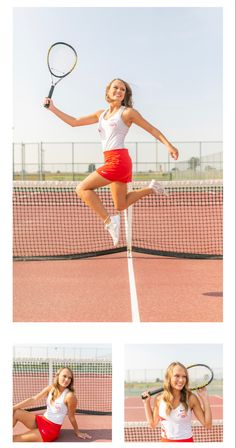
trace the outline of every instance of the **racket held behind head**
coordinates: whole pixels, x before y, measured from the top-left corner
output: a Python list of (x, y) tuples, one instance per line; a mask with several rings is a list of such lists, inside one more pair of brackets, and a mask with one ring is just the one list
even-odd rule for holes
[[(193, 391), (194, 390), (202, 389), (203, 388), (210, 384), (214, 377), (214, 373), (210, 367), (204, 364), (195, 364), (187, 367), (189, 376), (189, 389)], [(148, 396), (151, 396), (159, 394), (165, 390), (163, 388), (153, 389), (141, 394), (141, 398), (144, 400), (148, 398)]]

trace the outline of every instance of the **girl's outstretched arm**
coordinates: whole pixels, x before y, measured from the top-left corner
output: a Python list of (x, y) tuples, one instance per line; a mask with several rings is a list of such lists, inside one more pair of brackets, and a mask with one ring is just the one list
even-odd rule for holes
[(43, 389), (37, 394), (23, 401), (18, 403), (13, 406), (13, 410), (22, 409), (23, 409), (34, 404), (39, 400), (43, 398), (46, 398), (49, 392), (50, 392), (51, 386), (47, 386), (47, 387)]
[(145, 130), (146, 131), (166, 146), (169, 153), (170, 153), (171, 157), (177, 160), (178, 158), (179, 153), (177, 148), (175, 148), (161, 132), (160, 130), (159, 130), (142, 117), (142, 116), (137, 110), (130, 108), (126, 111), (127, 120), (131, 126), (132, 123), (134, 123)]
[(53, 100), (49, 98), (45, 98), (44, 103), (45, 104), (49, 104), (48, 110), (52, 112), (59, 118), (66, 123), (73, 127), (89, 125), (97, 123), (99, 119), (100, 114), (104, 111), (100, 110), (94, 113), (87, 116), (77, 118), (69, 115), (60, 110), (54, 105)]

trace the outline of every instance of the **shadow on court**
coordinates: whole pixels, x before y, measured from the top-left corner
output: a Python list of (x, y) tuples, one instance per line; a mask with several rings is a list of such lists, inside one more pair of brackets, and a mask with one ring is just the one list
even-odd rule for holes
[(61, 432), (60, 436), (57, 440), (57, 442), (84, 442), (82, 443), (89, 442), (110, 442), (112, 439), (112, 430), (110, 429), (101, 429), (89, 430), (81, 429), (81, 432), (86, 432), (93, 438), (84, 440), (76, 437), (73, 430), (69, 429), (63, 429)]

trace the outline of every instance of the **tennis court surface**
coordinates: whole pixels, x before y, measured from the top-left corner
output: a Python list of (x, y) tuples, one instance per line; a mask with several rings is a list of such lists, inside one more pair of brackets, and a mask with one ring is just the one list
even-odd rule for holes
[[(112, 423), (112, 364), (110, 359), (83, 359), (79, 360), (71, 359), (51, 359), (35, 358), (30, 358), (15, 358), (13, 362), (13, 404), (20, 402), (34, 395), (49, 384), (52, 384), (53, 378), (57, 370), (63, 365), (68, 367), (73, 370), (74, 376), (74, 386), (79, 405), (76, 417), (79, 429), (83, 432), (87, 432), (92, 438), (88, 440), (78, 439), (75, 435), (72, 427), (69, 421), (68, 417), (65, 418), (60, 435), (56, 442), (111, 442), (112, 438), (112, 431), (111, 427)], [(28, 409), (36, 414), (42, 414), (46, 411), (45, 400), (40, 400)], [(14, 429), (14, 434), (24, 433), (26, 430), (25, 426), (18, 422)]]
[[(223, 190), (222, 181), (181, 181), (163, 182), (168, 195), (150, 195), (139, 201), (122, 215), (120, 244), (115, 250), (101, 220), (78, 199), (75, 193), (76, 182), (23, 182), (15, 181), (13, 198), (14, 236), (14, 321), (37, 321), (120, 322), (141, 321), (145, 322), (170, 321), (222, 321), (222, 256), (223, 252), (222, 231)], [(114, 214), (109, 188), (102, 188), (99, 193), (109, 213)], [(134, 188), (145, 187), (147, 183), (142, 182), (133, 184)]]

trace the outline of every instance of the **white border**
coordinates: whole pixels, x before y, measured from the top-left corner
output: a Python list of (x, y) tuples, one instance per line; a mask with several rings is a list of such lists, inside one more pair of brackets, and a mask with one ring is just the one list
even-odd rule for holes
[[(178, 343), (200, 343), (224, 343), (224, 371), (225, 387), (224, 391), (226, 416), (224, 420), (225, 430), (225, 439), (223, 444), (210, 444), (222, 448), (234, 446), (234, 407), (232, 402), (234, 395), (234, 305), (235, 296), (234, 289), (234, 245), (235, 224), (234, 219), (234, 160), (235, 140), (234, 133), (235, 113), (233, 100), (234, 96), (235, 67), (234, 60), (234, 31), (235, 27), (234, 10), (235, 6), (233, 0), (218, 1), (214, 0), (184, 1), (147, 1), (144, 6), (187, 7), (195, 6), (200, 7), (224, 7), (224, 140), (225, 162), (225, 251), (224, 274), (224, 324), (218, 324), (170, 323), (150, 324), (132, 324), (132, 331), (130, 324), (11, 324), (12, 306), (11, 239), (11, 209), (10, 205), (11, 189), (11, 131), (12, 77), (11, 73), (12, 59), (11, 53), (12, 43), (12, 28), (11, 23), (12, 7), (46, 7), (65, 6), (65, 1), (43, 1), (37, 2), (16, 0), (11, 2), (6, 1), (1, 4), (1, 29), (4, 36), (0, 43), (2, 59), (6, 68), (5, 73), (1, 73), (1, 122), (2, 132), (0, 157), (1, 167), (1, 238), (0, 242), (2, 263), (0, 283), (1, 287), (0, 323), (2, 347), (1, 371), (2, 375), (1, 402), (1, 413), (4, 417), (0, 419), (0, 429), (2, 446), (16, 446), (11, 443), (11, 430), (10, 426), (11, 414), (9, 391), (11, 391), (11, 378), (12, 346), (16, 343), (43, 343), (53, 342), (52, 336), (54, 332), (56, 342), (66, 343), (81, 342), (101, 343), (108, 342), (113, 344), (114, 381), (113, 386), (113, 407), (114, 411), (113, 440), (112, 446), (127, 446), (131, 448), (137, 444), (123, 444), (123, 381), (122, 374), (124, 370), (123, 347), (124, 343), (147, 343), (153, 342)], [(135, 1), (121, 1), (112, 3), (91, 1), (77, 1), (67, 1), (66, 7), (121, 6), (125, 7), (134, 6), (143, 6)], [(197, 446), (209, 446), (209, 444), (197, 444)], [(110, 446), (106, 443), (98, 446)], [(149, 442), (148, 447), (154, 445)]]

